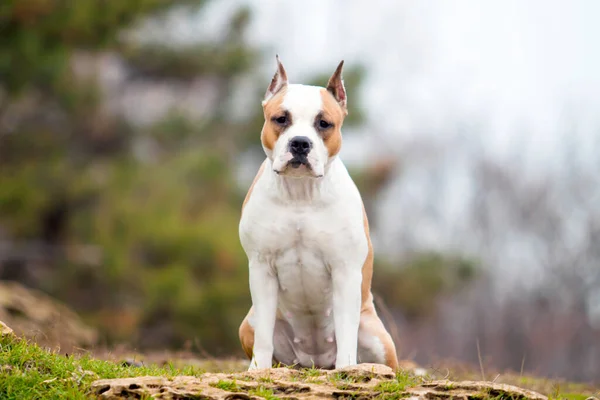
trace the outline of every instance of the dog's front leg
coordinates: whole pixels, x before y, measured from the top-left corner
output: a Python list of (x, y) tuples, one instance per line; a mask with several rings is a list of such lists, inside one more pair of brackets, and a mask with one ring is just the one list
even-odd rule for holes
[(267, 262), (262, 258), (250, 261), (249, 269), (250, 287), (252, 301), (254, 308), (254, 332), (254, 339), (253, 356), (249, 370), (268, 368), (272, 367), (273, 354), (274, 350), (273, 341), (277, 305), (278, 287), (277, 278), (273, 270)]
[(361, 292), (362, 275), (361, 266), (340, 265), (332, 267), (333, 299), (333, 313), (335, 334), (337, 345), (337, 354), (335, 368), (341, 368), (346, 366), (355, 365), (357, 361), (358, 331), (360, 322)]

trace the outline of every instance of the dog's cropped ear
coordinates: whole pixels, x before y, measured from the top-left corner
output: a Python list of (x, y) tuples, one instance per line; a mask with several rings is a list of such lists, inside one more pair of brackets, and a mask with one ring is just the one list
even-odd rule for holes
[(347, 101), (346, 92), (343, 81), (342, 73), (344, 61), (342, 60), (329, 80), (327, 85), (327, 89), (334, 97), (345, 112), (347, 112)]
[(277, 70), (265, 94), (264, 99), (262, 103), (264, 106), (269, 99), (283, 88), (288, 85), (288, 80), (286, 72), (277, 54), (276, 56), (277, 66)]

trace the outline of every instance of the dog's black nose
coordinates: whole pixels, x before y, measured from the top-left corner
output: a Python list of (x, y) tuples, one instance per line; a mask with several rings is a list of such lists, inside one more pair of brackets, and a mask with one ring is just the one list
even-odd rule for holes
[(290, 152), (294, 155), (304, 155), (308, 154), (312, 146), (312, 142), (308, 137), (304, 136), (294, 136), (290, 141)]

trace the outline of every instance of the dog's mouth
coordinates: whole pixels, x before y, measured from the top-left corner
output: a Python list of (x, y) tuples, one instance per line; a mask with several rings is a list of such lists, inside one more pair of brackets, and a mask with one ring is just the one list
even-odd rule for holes
[(296, 169), (303, 165), (310, 169), (312, 167), (311, 166), (306, 157), (295, 157), (291, 160), (290, 160), (288, 164), (293, 168)]
[(279, 175), (285, 175), (291, 177), (312, 177), (319, 178), (323, 176), (323, 174), (316, 171), (313, 165), (306, 155), (302, 154), (293, 154), (288, 153), (285, 158), (290, 157), (280, 166), (274, 165), (274, 172)]

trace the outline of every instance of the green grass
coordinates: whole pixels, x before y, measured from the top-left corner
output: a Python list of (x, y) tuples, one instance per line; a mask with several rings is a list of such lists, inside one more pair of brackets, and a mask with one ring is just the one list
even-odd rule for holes
[(378, 392), (391, 393), (396, 393), (404, 391), (407, 387), (407, 386), (401, 383), (394, 381), (384, 381), (379, 383), (379, 384), (375, 386), (374, 390)]
[(271, 377), (265, 376), (267, 377), (260, 377), (259, 376), (258, 381), (265, 383), (273, 383), (273, 379)]
[[(122, 365), (111, 361), (95, 359), (88, 355), (73, 355), (65, 356), (58, 353), (46, 350), (29, 341), (9, 336), (1, 336), (0, 341), (0, 400), (33, 399), (87, 399), (92, 382), (99, 379), (123, 378), (141, 376), (159, 376), (170, 378), (180, 375), (199, 376), (206, 372), (207, 367), (203, 364), (191, 366), (184, 363), (174, 362), (162, 367), (154, 364), (139, 367)], [(600, 397), (597, 389), (586, 385), (539, 378), (505, 375), (501, 375), (498, 381), (532, 389), (548, 395), (550, 400), (584, 400), (590, 396)], [(287, 379), (307, 383), (318, 383), (346, 391), (344, 395), (350, 398), (358, 397), (362, 392), (361, 385), (369, 385), (369, 377), (355, 376), (342, 372), (330, 373), (314, 368), (300, 370), (298, 374), (293, 374)], [(408, 389), (418, 385), (429, 379), (415, 376), (407, 372), (398, 372), (394, 379), (386, 380), (375, 383), (366, 390), (378, 399), (400, 399), (406, 396)], [(251, 390), (249, 394), (270, 400), (279, 398), (274, 394), (273, 380), (270, 376), (250, 378), (240, 374), (239, 379), (225, 379), (211, 385), (217, 388), (232, 392), (246, 392), (248, 388), (237, 383), (246, 379), (257, 382), (258, 386)], [(481, 393), (481, 399), (494, 397)], [(449, 383), (445, 389), (452, 390), (453, 384)], [(216, 365), (212, 366), (221, 371), (225, 368)]]
[(312, 378), (318, 377), (322, 375), (323, 371), (314, 367), (310, 368), (304, 369), (302, 371), (302, 377), (305, 379), (313, 377)]
[(171, 377), (182, 374), (197, 376), (204, 372), (194, 367), (188, 367), (180, 369), (170, 366), (164, 367), (135, 367), (123, 366), (113, 362), (92, 359), (88, 356), (64, 356), (54, 352), (49, 352), (30, 342), (9, 336), (1, 336), (0, 341), (0, 399), (7, 400), (16, 399), (87, 399), (86, 393), (94, 380), (108, 378), (122, 378), (149, 375)]
[(240, 387), (239, 386), (235, 381), (224, 380), (220, 380), (215, 384), (213, 386), (222, 390), (224, 390), (232, 392), (236, 392), (240, 391)]
[(332, 382), (338, 382), (343, 381), (347, 383), (356, 383), (356, 379), (355, 378), (351, 376), (347, 376), (347, 374), (339, 372), (335, 372), (337, 373), (332, 374), (329, 379)]
[[(560, 392), (560, 389), (555, 389), (555, 391), (549, 395), (549, 399), (556, 400), (585, 400), (590, 397), (593, 397), (589, 394), (579, 393), (564, 392)], [(599, 396), (600, 394), (600, 390), (594, 395)]]
[(341, 372), (336, 372), (327, 379), (334, 384), (337, 389), (342, 390), (353, 390), (355, 386), (354, 384), (358, 381), (353, 377)]
[(396, 378), (393, 380), (381, 382), (374, 387), (374, 391), (379, 392), (378, 399), (399, 399), (406, 396), (405, 391), (408, 388), (418, 385), (419, 381), (415, 376), (401, 371), (396, 374)]
[(577, 393), (559, 393), (557, 398), (559, 399), (572, 400), (585, 400), (590, 397), (589, 395)]
[(248, 394), (254, 396), (262, 397), (268, 400), (275, 400), (280, 398), (276, 396), (275, 396), (272, 390), (264, 387), (260, 386), (257, 388), (249, 391)]

